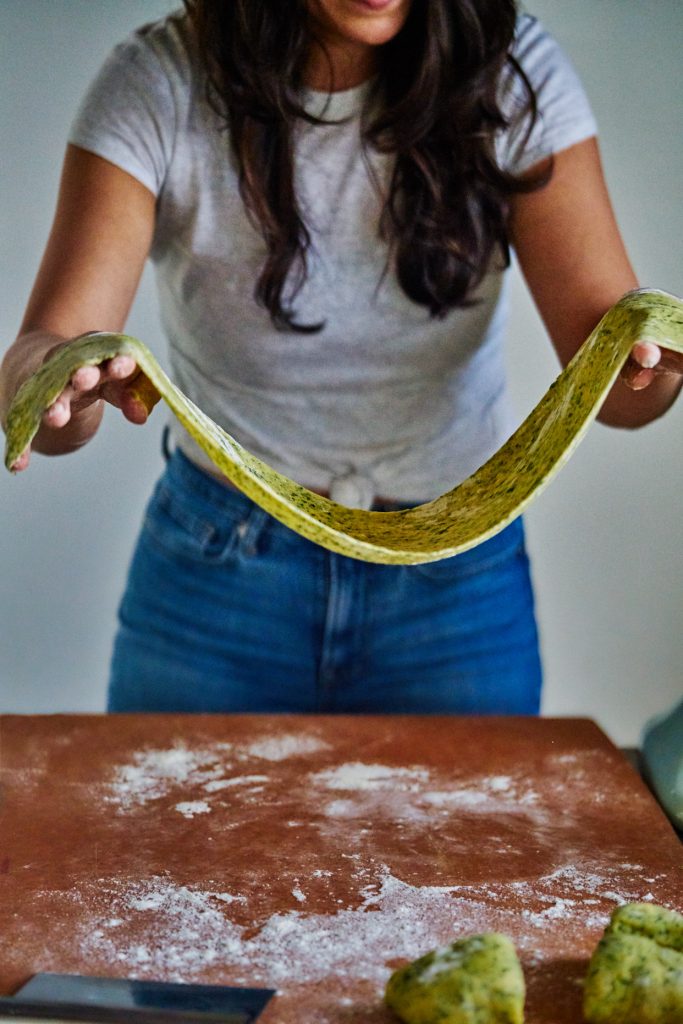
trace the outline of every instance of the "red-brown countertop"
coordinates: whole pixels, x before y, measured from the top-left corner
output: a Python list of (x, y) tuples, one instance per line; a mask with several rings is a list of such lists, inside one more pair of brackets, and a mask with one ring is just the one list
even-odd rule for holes
[(39, 970), (271, 987), (279, 992), (262, 1018), (264, 1024), (386, 1024), (393, 1019), (380, 999), (391, 968), (458, 937), (486, 930), (506, 931), (518, 946), (528, 984), (527, 1024), (578, 1024), (585, 964), (616, 904), (647, 899), (683, 910), (683, 869), (680, 842), (637, 775), (596, 726), (588, 721), (514, 718), (118, 715), (114, 716), (6, 716), (0, 719), (0, 993), (9, 994)]

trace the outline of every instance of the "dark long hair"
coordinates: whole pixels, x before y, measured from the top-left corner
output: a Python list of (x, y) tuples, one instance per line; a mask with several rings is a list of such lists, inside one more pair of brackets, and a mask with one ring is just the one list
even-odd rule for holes
[[(517, 16), (515, 0), (414, 0), (401, 32), (379, 49), (379, 113), (363, 120), (364, 144), (395, 155), (393, 171), (378, 227), (403, 291), (437, 317), (468, 303), (494, 257), (510, 264), (506, 225), (509, 196), (535, 187), (548, 177), (522, 182), (500, 168), (495, 159), (494, 138), (508, 123), (500, 108), (498, 94), (501, 73), (506, 69), (519, 76), (528, 97), (522, 113), (532, 124), (536, 114), (534, 93), (510, 52)], [(298, 205), (293, 176), (293, 126), (298, 118), (316, 122), (302, 107), (303, 74), (313, 35), (306, 0), (184, 0), (207, 74), (207, 94), (213, 108), (224, 118), (239, 170), (241, 193), (249, 215), (264, 237), (268, 252), (255, 291), (255, 300), (269, 310), (273, 323), (285, 330), (313, 330), (321, 326), (297, 324), (293, 301), (305, 280), (307, 251), (312, 241)]]

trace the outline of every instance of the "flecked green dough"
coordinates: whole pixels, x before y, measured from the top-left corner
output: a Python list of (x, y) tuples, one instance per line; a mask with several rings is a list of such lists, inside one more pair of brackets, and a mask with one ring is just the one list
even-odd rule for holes
[(441, 949), (433, 951), (393, 973), (387, 984), (385, 998), (387, 1004), (405, 1024), (523, 1024), (525, 989), (523, 973), (512, 942), (507, 936), (495, 932), (465, 938)]
[(683, 1020), (683, 916), (675, 911), (649, 903), (621, 905), (613, 914), (610, 922), (591, 959), (584, 987), (584, 1017), (589, 1024), (681, 1024)]
[(143, 342), (125, 335), (105, 333), (85, 336), (60, 350), (20, 388), (8, 413), (5, 463), (9, 469), (37, 433), (43, 411), (54, 401), (78, 366), (99, 364), (119, 353), (131, 354), (183, 425), (222, 473), (249, 497), (277, 519), (309, 539), (333, 551), (367, 561), (391, 564), (413, 564), (438, 560), (466, 550), (498, 533), (524, 510), (565, 463), (589, 427), (636, 341), (646, 339), (683, 353), (683, 302), (665, 292), (641, 289), (628, 293), (609, 311), (518, 430), (479, 470), (452, 490), (434, 500), (411, 509), (394, 512), (374, 512), (346, 508), (295, 483), (248, 452), (198, 408), (169, 380)]

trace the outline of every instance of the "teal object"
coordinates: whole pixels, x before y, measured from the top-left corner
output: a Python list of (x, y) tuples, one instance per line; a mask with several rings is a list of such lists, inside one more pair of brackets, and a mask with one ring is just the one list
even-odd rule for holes
[(683, 700), (672, 711), (653, 720), (645, 727), (642, 744), (642, 758), (644, 775), (654, 791), (659, 801), (676, 828), (683, 833)]

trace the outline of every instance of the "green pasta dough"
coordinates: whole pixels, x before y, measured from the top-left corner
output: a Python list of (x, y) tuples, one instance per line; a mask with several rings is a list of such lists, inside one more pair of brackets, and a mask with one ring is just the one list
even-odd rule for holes
[(523, 1024), (525, 989), (523, 973), (512, 942), (507, 936), (496, 933), (488, 933), (462, 939), (444, 948), (431, 952), (393, 973), (387, 984), (385, 998), (387, 1004), (405, 1024)]
[(648, 903), (620, 906), (613, 914), (610, 922), (591, 959), (584, 989), (584, 1015), (589, 1024), (683, 1024), (683, 916), (675, 911)]
[(279, 473), (247, 451), (199, 409), (170, 381), (142, 341), (123, 335), (106, 333), (84, 336), (61, 349), (19, 389), (8, 414), (5, 462), (9, 469), (37, 433), (43, 411), (54, 401), (78, 367), (101, 363), (119, 353), (131, 354), (150, 383), (147, 388), (160, 394), (183, 425), (224, 475), (262, 508), (305, 537), (333, 551), (367, 561), (391, 564), (412, 564), (438, 560), (462, 552), (498, 533), (526, 508), (564, 464), (589, 427), (636, 341), (649, 340), (683, 353), (683, 302), (665, 292), (639, 289), (628, 293), (609, 311), (518, 430), (477, 472), (441, 497), (414, 508), (392, 512), (374, 512), (348, 508), (312, 492)]

